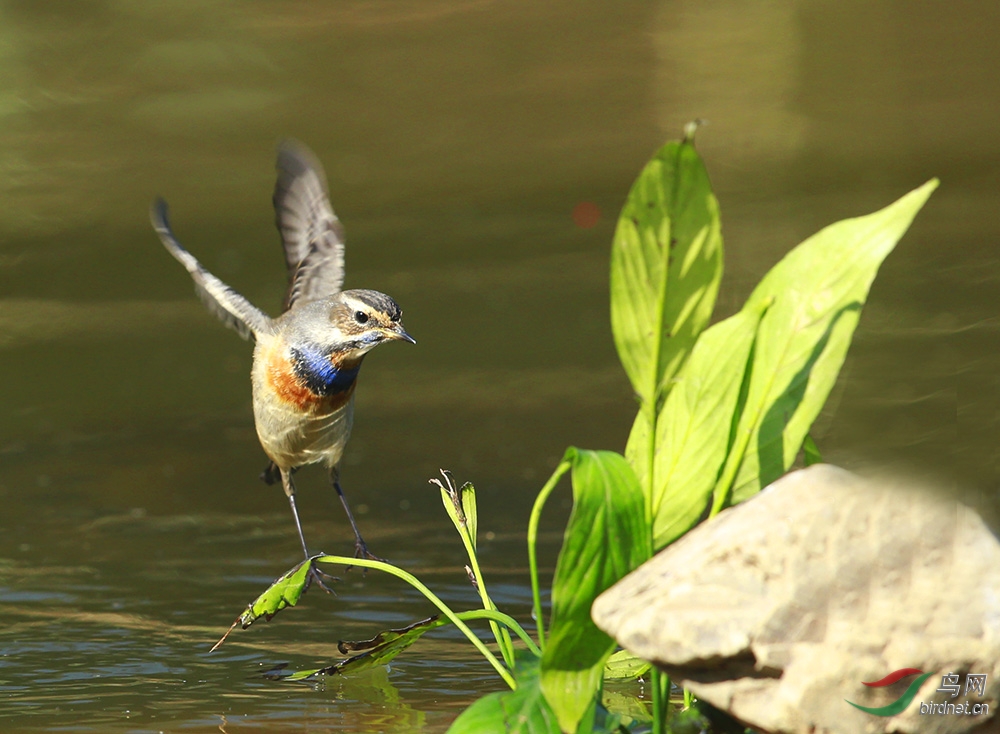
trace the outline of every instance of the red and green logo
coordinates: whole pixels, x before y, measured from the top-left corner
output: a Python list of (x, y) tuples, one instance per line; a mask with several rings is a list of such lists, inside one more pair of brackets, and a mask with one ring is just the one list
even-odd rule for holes
[(933, 673), (924, 673), (920, 669), (912, 668), (905, 668), (894, 671), (878, 681), (870, 682), (863, 682), (863, 685), (870, 687), (884, 687), (889, 686), (909, 676), (918, 675), (909, 685), (904, 693), (892, 703), (881, 707), (866, 707), (847, 700), (847, 703), (860, 710), (872, 715), (885, 717), (897, 715), (906, 709), (912, 702), (924, 682)]

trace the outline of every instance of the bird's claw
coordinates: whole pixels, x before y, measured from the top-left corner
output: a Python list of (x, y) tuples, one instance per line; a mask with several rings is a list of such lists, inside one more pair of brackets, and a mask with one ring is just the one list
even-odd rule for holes
[[(372, 553), (362, 539), (357, 539), (355, 546), (354, 557), (358, 559), (364, 559), (387, 563), (387, 560)], [(347, 570), (349, 571), (355, 566), (346, 566)], [(367, 573), (367, 568), (362, 569), (363, 574)]]
[(387, 563), (386, 559), (378, 556), (369, 551), (364, 541), (357, 541), (355, 547), (354, 558), (365, 559), (386, 563)]
[(310, 582), (314, 582), (324, 591), (329, 594), (336, 595), (331, 586), (326, 583), (327, 578), (333, 582), (340, 582), (339, 578), (327, 573), (316, 567), (313, 563), (310, 568), (309, 575)]

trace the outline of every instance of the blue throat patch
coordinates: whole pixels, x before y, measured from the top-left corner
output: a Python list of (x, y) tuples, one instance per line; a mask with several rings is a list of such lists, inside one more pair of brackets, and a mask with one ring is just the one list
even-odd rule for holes
[(293, 347), (290, 351), (294, 372), (310, 391), (319, 396), (326, 397), (347, 391), (354, 384), (360, 368), (360, 363), (349, 369), (339, 369), (332, 363), (330, 356), (312, 348), (298, 349)]

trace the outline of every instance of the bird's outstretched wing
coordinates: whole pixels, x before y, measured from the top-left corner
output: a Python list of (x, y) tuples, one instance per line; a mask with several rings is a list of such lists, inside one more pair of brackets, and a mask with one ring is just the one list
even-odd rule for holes
[(326, 181), (322, 166), (307, 147), (296, 141), (284, 141), (279, 148), (276, 167), (278, 175), (273, 197), (277, 226), (282, 237), (289, 276), (289, 285), (285, 301), (286, 310), (299, 301), (306, 301), (333, 295), (341, 290), (344, 278), (344, 234), (342, 225), (334, 213), (329, 202)]
[(219, 317), (221, 321), (238, 332), (244, 338), (271, 331), (271, 319), (247, 300), (205, 269), (178, 241), (171, 231), (167, 217), (168, 209), (166, 202), (158, 197), (153, 203), (150, 214), (152, 224), (165, 247), (189, 272), (195, 283), (196, 291), (208, 308)]

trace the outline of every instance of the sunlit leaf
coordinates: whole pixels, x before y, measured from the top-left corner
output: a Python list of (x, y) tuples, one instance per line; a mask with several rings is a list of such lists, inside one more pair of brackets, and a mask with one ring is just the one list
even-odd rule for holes
[(605, 663), (603, 676), (605, 680), (629, 680), (637, 678), (647, 672), (651, 667), (650, 663), (625, 650), (619, 650), (611, 655)]
[(485, 734), (493, 732), (503, 732), (513, 734), (561, 734), (557, 717), (542, 693), (539, 683), (538, 658), (519, 656), (514, 671), (517, 686), (516, 690), (498, 692), (482, 697), (459, 715), (448, 730), (449, 734)]
[(741, 388), (744, 382), (757, 328), (763, 314), (761, 310), (746, 309), (712, 326), (702, 334), (681, 371), (658, 417), (652, 494), (653, 548), (657, 550), (669, 544), (689, 530), (706, 513), (713, 491), (731, 444)]
[(644, 403), (656, 405), (711, 316), (722, 271), (722, 242), (717, 201), (712, 193), (705, 168), (690, 139), (665, 144), (645, 167), (630, 190), (618, 222), (613, 242), (611, 265), (611, 317), (613, 334), (619, 356), (636, 393)]
[(300, 671), (281, 676), (283, 680), (296, 681), (303, 680), (321, 675), (340, 675), (356, 673), (378, 666), (385, 665), (414, 643), (425, 633), (448, 623), (436, 615), (402, 628), (386, 630), (369, 640), (354, 642), (340, 642), (337, 647), (344, 655), (354, 651), (359, 653), (329, 666), (317, 669)]
[[(540, 686), (538, 658), (522, 653), (517, 659), (514, 670), (517, 686), (516, 690), (490, 694), (476, 701), (457, 718), (448, 730), (449, 734), (490, 734), (494, 732), (502, 732), (506, 734), (560, 734), (561, 730), (555, 713), (542, 693)], [(578, 734), (609, 734), (619, 731), (620, 716), (608, 712), (593, 700), (576, 728), (572, 730)]]
[(476, 493), (474, 485), (470, 482), (467, 482), (459, 489), (461, 498), (462, 506), (466, 519), (466, 523), (474, 550), (477, 546), (478, 537), (478, 516), (476, 500)]
[(605, 663), (615, 648), (615, 642), (594, 624), (589, 614), (595, 597), (649, 558), (650, 531), (645, 519), (645, 498), (632, 469), (622, 455), (605, 451), (585, 451), (569, 448), (564, 458), (571, 463), (574, 504), (556, 567), (552, 588), (552, 612), (550, 630), (541, 660), (541, 687), (564, 732), (574, 732), (600, 689)]
[(217, 649), (238, 625), (245, 629), (262, 617), (267, 621), (284, 608), (295, 606), (310, 585), (313, 577), (311, 573), (315, 559), (321, 556), (314, 556), (303, 561), (274, 581), (263, 593), (250, 603), (243, 613), (237, 618), (227, 632), (213, 647), (211, 651)]
[(882, 261), (890, 253), (938, 183), (934, 179), (876, 213), (830, 225), (795, 248), (765, 276), (748, 299), (745, 309), (758, 309), (763, 302), (771, 302), (758, 330), (750, 383), (731, 454), (715, 491), (714, 510), (742, 501), (782, 475), (789, 468), (836, 380), (871, 284)]
[(441, 470), (444, 481), (433, 479), (429, 481), (440, 488), (442, 501), (447, 513), (460, 534), (467, 536), (473, 550), (475, 550), (477, 544), (478, 522), (475, 489), (472, 483), (468, 482), (458, 488), (450, 472)]

